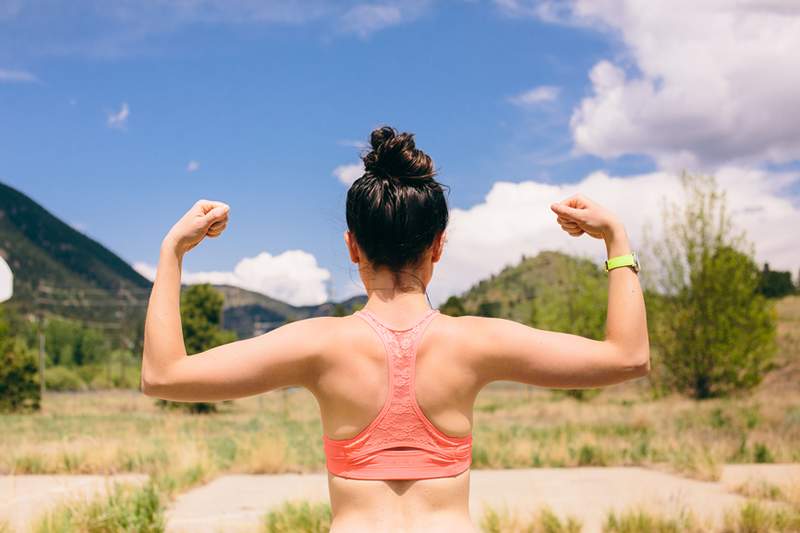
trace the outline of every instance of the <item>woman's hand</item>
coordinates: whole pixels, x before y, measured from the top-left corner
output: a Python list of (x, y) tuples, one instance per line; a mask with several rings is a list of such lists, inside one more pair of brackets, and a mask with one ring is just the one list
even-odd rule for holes
[(163, 245), (170, 247), (182, 255), (196, 246), (205, 237), (218, 237), (226, 227), (228, 220), (229, 206), (222, 202), (206, 200), (200, 200), (172, 227), (164, 239)]
[(616, 216), (608, 210), (579, 193), (559, 202), (551, 204), (551, 209), (558, 215), (557, 221), (566, 232), (573, 236), (578, 237), (585, 233), (595, 238), (602, 239), (607, 239), (615, 229), (622, 225)]

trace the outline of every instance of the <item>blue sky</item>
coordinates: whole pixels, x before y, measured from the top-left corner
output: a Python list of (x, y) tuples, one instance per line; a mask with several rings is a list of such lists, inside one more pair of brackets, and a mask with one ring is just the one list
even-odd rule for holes
[[(668, 174), (679, 166), (729, 173), (728, 185), (747, 182), (770, 198), (777, 196), (787, 217), (797, 216), (797, 127), (789, 125), (756, 147), (741, 141), (719, 142), (712, 101), (686, 101), (701, 110), (689, 116), (677, 111), (666, 120), (626, 109), (602, 90), (611, 84), (653, 108), (670, 102), (670, 82), (678, 95), (687, 77), (669, 70), (671, 63), (637, 36), (647, 19), (630, 21), (637, 11), (623, 1), (605, 11), (581, 3), (499, 2), (309, 3), (300, 9), (289, 2), (222, 2), (211, 0), (142, 3), (62, 2), (53, 0), (27, 3), (0, 0), (0, 180), (17, 188), (143, 270), (156, 263), (160, 239), (178, 217), (199, 197), (218, 199), (231, 204), (231, 224), (223, 237), (193, 250), (183, 265), (200, 279), (209, 271), (298, 304), (343, 297), (359, 291), (351, 282), (358, 279), (343, 244), (345, 184), (332, 173), (337, 166), (358, 163), (356, 141), (365, 141), (371, 129), (385, 123), (416, 134), (418, 146), (434, 157), (442, 182), (451, 186), (450, 203), (463, 236), (453, 239), (454, 257), (441, 268), (451, 281), (436, 286), (439, 301), (527, 252), (566, 245), (543, 206), (575, 187), (592, 190), (584, 181), (598, 171), (612, 181), (644, 175), (670, 190)], [(502, 183), (535, 184), (537, 201), (530, 205), (534, 227), (549, 223), (553, 238), (517, 233), (518, 220), (499, 220), (498, 234), (470, 242), (467, 222), (493, 205), (488, 193)], [(762, 256), (796, 271), (800, 260), (775, 251), (786, 247), (782, 241), (769, 244)], [(458, 248), (473, 249), (483, 243), (494, 260), (470, 265)], [(682, 127), (710, 124), (708, 134), (684, 137), (669, 131), (676, 121)], [(288, 250), (302, 250), (302, 269), (276, 259)], [(751, 90), (743, 104), (773, 97), (768, 90)], [(582, 242), (579, 249), (601, 258), (603, 247)], [(735, 65), (715, 73), (720, 80), (730, 81)], [(261, 256), (234, 276), (237, 262)], [(626, 112), (624, 128), (616, 127), (612, 118)], [(643, 93), (637, 82), (650, 83), (656, 94)], [(783, 179), (784, 188), (776, 194), (774, 180)], [(739, 196), (752, 199), (752, 191), (744, 188)], [(766, 18), (752, 24), (778, 24)], [(615, 190), (606, 185), (595, 196)]]

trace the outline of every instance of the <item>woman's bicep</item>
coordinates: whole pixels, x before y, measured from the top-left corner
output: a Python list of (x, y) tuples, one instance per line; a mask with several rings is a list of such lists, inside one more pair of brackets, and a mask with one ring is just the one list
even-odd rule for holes
[(610, 342), (595, 340), (573, 334), (537, 329), (511, 320), (498, 318), (471, 317), (476, 321), (472, 328), (478, 340), (478, 372), (485, 383), (501, 380), (513, 381), (551, 388), (579, 388), (603, 386), (621, 382), (644, 374), (644, 370), (637, 365), (631, 365), (618, 348)]
[(200, 353), (188, 356), (175, 363), (157, 383), (150, 384), (145, 392), (149, 396), (179, 401), (215, 401), (246, 397), (288, 386), (310, 386), (314, 381), (322, 346), (322, 335), (327, 326), (321, 322), (332, 319), (328, 317), (318, 317), (288, 323), (265, 334), (215, 347)]

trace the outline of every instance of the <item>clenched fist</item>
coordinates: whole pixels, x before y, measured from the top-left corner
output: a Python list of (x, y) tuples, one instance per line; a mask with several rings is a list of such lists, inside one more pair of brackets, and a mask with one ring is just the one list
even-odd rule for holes
[(559, 202), (551, 204), (551, 208), (557, 215), (557, 221), (566, 232), (573, 236), (578, 237), (585, 233), (595, 238), (602, 239), (607, 239), (615, 229), (621, 225), (616, 216), (608, 210), (579, 193)]
[(218, 237), (224, 230), (228, 224), (229, 205), (218, 201), (198, 200), (194, 205), (170, 230), (164, 239), (163, 245), (172, 247), (178, 254), (183, 254), (195, 247), (205, 237)]

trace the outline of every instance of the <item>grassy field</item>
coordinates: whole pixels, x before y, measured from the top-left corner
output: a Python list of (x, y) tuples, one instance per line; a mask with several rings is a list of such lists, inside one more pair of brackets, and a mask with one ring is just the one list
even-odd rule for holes
[[(665, 514), (659, 510), (637, 507), (607, 513), (602, 528), (605, 533), (789, 533), (800, 531), (800, 489), (788, 494), (772, 490), (767, 498), (771, 503), (753, 499), (738, 507), (726, 509), (722, 523), (718, 524), (702, 519), (687, 510), (674, 515)], [(107, 496), (88, 501), (67, 502), (44, 514), (34, 524), (32, 530), (37, 533), (61, 533), (71, 531), (91, 533), (105, 533), (111, 531), (134, 531), (146, 533), (161, 533), (165, 528), (164, 501), (150, 484), (136, 489), (120, 485)], [(506, 509), (485, 506), (478, 520), (479, 529), (486, 533), (517, 532), (540, 533), (579, 533), (584, 529), (581, 520), (573, 516), (559, 516), (545, 506), (527, 513), (510, 512)], [(329, 531), (331, 520), (331, 506), (325, 502), (300, 501), (288, 501), (263, 515), (262, 528), (263, 533), (323, 533)], [(6, 531), (0, 523), (0, 532)], [(763, 493), (753, 498), (765, 497)]]
[[(611, 388), (586, 403), (558, 393), (494, 384), (482, 391), (476, 404), (473, 461), (473, 468), (509, 468), (539, 466), (640, 465), (680, 472), (701, 479), (715, 479), (721, 463), (800, 462), (800, 392), (786, 389), (778, 394), (766, 387), (747, 397), (699, 402), (675, 397), (654, 400), (632, 387)], [(35, 415), (5, 415), (0, 418), (0, 472), (5, 474), (142, 472), (164, 477), (177, 491), (225, 472), (260, 473), (324, 471), (319, 412), (314, 397), (304, 390), (288, 390), (222, 405), (220, 414), (194, 415), (159, 410), (151, 399), (132, 391), (48, 394), (43, 412)]]
[[(736, 397), (698, 402), (677, 396), (653, 399), (644, 381), (607, 388), (589, 401), (579, 401), (562, 393), (502, 382), (493, 383), (482, 391), (475, 406), (473, 468), (502, 468), (591, 465), (639, 465), (670, 470), (702, 479), (715, 479), (721, 463), (778, 462), (800, 462), (800, 320), (800, 318), (800, 296), (779, 301), (779, 353), (775, 368), (756, 391)], [(262, 473), (323, 471), (322, 430), (315, 398), (304, 389), (285, 389), (257, 397), (220, 404), (218, 415), (193, 415), (156, 408), (155, 401), (135, 391), (117, 390), (76, 393), (47, 393), (42, 412), (32, 415), (0, 415), (0, 472), (5, 474), (142, 472), (162, 476), (178, 490), (206, 480), (222, 472)]]
[[(644, 382), (611, 387), (589, 401), (579, 401), (563, 394), (509, 383), (493, 383), (480, 393), (475, 410), (473, 468), (508, 468), (541, 466), (638, 465), (664, 469), (703, 479), (716, 479), (721, 463), (778, 462), (800, 462), (800, 388), (795, 378), (800, 366), (800, 298), (794, 297), (779, 302), (781, 350), (774, 370), (756, 391), (739, 397), (698, 402), (680, 397), (652, 398)], [(262, 396), (221, 404), (218, 415), (194, 415), (158, 409), (153, 400), (134, 391), (116, 390), (75, 393), (47, 393), (41, 413), (30, 415), (0, 415), (0, 474), (143, 472), (158, 476), (169, 491), (182, 490), (225, 472), (260, 473), (324, 471), (319, 411), (313, 396), (302, 389), (276, 391)]]
[[(154, 400), (129, 389), (72, 393), (47, 393), (40, 413), (29, 415), (0, 415), (0, 474), (150, 473), (152, 481), (143, 488), (116, 492), (107, 498), (88, 504), (61, 507), (41, 518), (35, 532), (136, 530), (162, 531), (164, 507), (174, 495), (224, 473), (324, 472), (319, 412), (313, 396), (305, 390), (283, 390), (248, 399), (222, 403), (216, 415), (195, 415), (157, 408)], [(700, 479), (717, 479), (722, 463), (800, 462), (800, 296), (779, 301), (779, 354), (773, 369), (756, 391), (736, 397), (698, 402), (677, 396), (654, 399), (645, 381), (608, 388), (588, 401), (579, 401), (565, 394), (507, 383), (494, 383), (482, 391), (475, 406), (473, 468), (510, 468), (543, 466), (636, 465), (676, 472)], [(800, 531), (800, 488), (788, 494), (772, 486), (740, 486), (742, 496), (759, 499), (729, 514), (722, 532)], [(557, 517), (544, 508), (528, 516), (512, 516), (501, 510), (487, 509), (480, 521), (483, 531), (580, 531), (580, 524), (573, 517)], [(651, 510), (635, 509), (607, 517), (606, 532), (682, 531), (708, 531), (692, 516), (664, 517)], [(330, 508), (299, 503), (265, 514), (264, 531), (324, 531)], [(782, 511), (764, 506), (764, 500), (784, 504)], [(8, 529), (0, 522), (0, 533)]]

